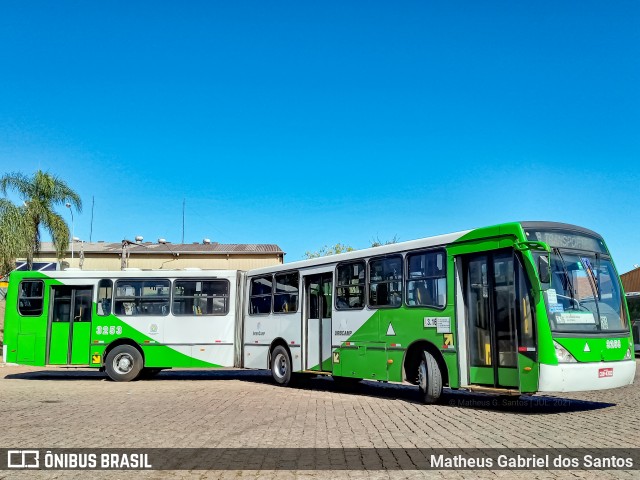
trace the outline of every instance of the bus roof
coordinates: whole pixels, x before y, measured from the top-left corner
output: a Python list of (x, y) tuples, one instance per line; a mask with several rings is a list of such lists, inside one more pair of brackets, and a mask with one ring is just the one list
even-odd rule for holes
[(510, 222), (479, 228), (430, 237), (374, 247), (333, 255), (304, 260), (268, 267), (262, 267), (250, 270), (248, 274), (253, 276), (269, 273), (334, 264), (347, 261), (370, 257), (390, 254), (400, 251), (413, 250), (443, 246), (453, 243), (472, 232), (478, 232), (480, 238), (485, 232), (489, 236), (491, 229), (493, 235), (497, 231), (501, 234), (514, 231), (515, 227), (519, 230), (529, 229), (552, 230), (570, 231), (580, 234), (584, 234), (601, 238), (597, 233), (582, 227), (565, 223), (544, 221), (521, 221), (519, 222)]
[(342, 262), (366, 257), (383, 255), (393, 253), (397, 251), (443, 246), (453, 242), (471, 231), (469, 230), (426, 238), (373, 247), (339, 254), (288, 263), (270, 267), (263, 267), (251, 270), (248, 273), (252, 275), (259, 274), (318, 266)]
[(30, 278), (53, 278), (68, 279), (75, 278), (90, 279), (94, 278), (98, 279), (107, 278), (177, 278), (222, 277), (226, 278), (233, 277), (237, 274), (238, 270), (222, 270), (218, 269), (214, 270), (196, 269), (168, 270), (162, 269), (146, 270), (138, 269), (116, 270), (89, 270), (69, 269), (60, 271), (15, 271), (11, 273), (11, 277)]

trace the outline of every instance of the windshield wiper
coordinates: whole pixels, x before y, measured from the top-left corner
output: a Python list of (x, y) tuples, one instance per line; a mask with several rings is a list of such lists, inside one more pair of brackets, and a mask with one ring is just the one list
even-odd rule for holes
[(557, 255), (560, 259), (563, 270), (566, 280), (567, 286), (569, 287), (569, 291), (572, 303), (572, 306), (578, 302), (575, 299), (573, 286), (570, 277), (569, 273), (562, 255), (560, 252), (559, 248), (555, 247), (554, 246), (553, 250)]
[(598, 279), (596, 277), (592, 266), (590, 260), (586, 257), (582, 257), (581, 260), (583, 264), (586, 268), (590, 281), (594, 295), (594, 299), (597, 294), (597, 298), (600, 299), (600, 292)]
[(599, 330), (602, 330), (602, 319), (600, 315), (599, 304), (598, 300), (600, 300), (599, 282), (598, 281), (593, 270), (590, 260), (586, 257), (582, 257), (581, 260), (588, 274), (595, 304)]

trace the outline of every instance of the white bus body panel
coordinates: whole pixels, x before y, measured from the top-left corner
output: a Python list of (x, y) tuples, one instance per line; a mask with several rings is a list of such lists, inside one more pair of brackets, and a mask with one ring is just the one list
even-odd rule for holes
[(294, 313), (286, 313), (255, 315), (245, 315), (244, 322), (244, 368), (258, 368), (262, 369), (269, 368), (269, 351), (273, 341), (280, 338), (288, 345), (292, 356), (292, 368), (294, 372), (302, 369), (300, 356), (301, 336), (301, 309)]
[(257, 345), (245, 344), (244, 349), (244, 368), (264, 369), (268, 368), (268, 364), (269, 346), (261, 345)]

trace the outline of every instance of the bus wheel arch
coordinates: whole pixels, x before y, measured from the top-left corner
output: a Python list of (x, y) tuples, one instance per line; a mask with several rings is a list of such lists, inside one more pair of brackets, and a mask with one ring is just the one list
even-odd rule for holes
[(129, 339), (118, 339), (110, 344), (105, 350), (103, 358), (103, 368), (107, 374), (112, 380), (122, 382), (131, 381), (137, 379), (143, 370), (144, 364), (144, 355), (140, 347), (136, 343)]
[(292, 357), (290, 349), (283, 338), (277, 338), (272, 343), (269, 350), (268, 361), (268, 367), (271, 371), (274, 381), (281, 386), (287, 386), (291, 381), (293, 375), (292, 368)]
[(449, 376), (447, 367), (442, 354), (438, 348), (432, 343), (426, 340), (418, 340), (410, 345), (405, 353), (403, 361), (403, 379), (415, 385), (420, 385), (419, 371), (421, 370), (421, 365), (424, 361), (426, 364), (437, 365), (440, 374), (436, 376), (436, 381), (439, 383), (438, 390), (443, 386), (449, 384)]

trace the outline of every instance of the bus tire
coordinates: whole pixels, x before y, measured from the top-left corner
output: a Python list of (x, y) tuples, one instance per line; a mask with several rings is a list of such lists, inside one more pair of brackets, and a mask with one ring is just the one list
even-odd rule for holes
[(272, 376), (276, 383), (281, 386), (286, 386), (290, 383), (292, 375), (292, 363), (289, 354), (285, 348), (279, 345), (274, 348), (271, 357), (271, 368)]
[(134, 346), (126, 345), (119, 345), (112, 349), (106, 357), (105, 368), (107, 374), (113, 381), (122, 382), (126, 382), (134, 380), (140, 375), (143, 367), (143, 359), (141, 354)]
[(433, 356), (428, 351), (423, 351), (422, 358), (418, 368), (418, 383), (421, 400), (426, 404), (435, 404), (439, 399), (442, 392), (442, 375), (437, 362)]

